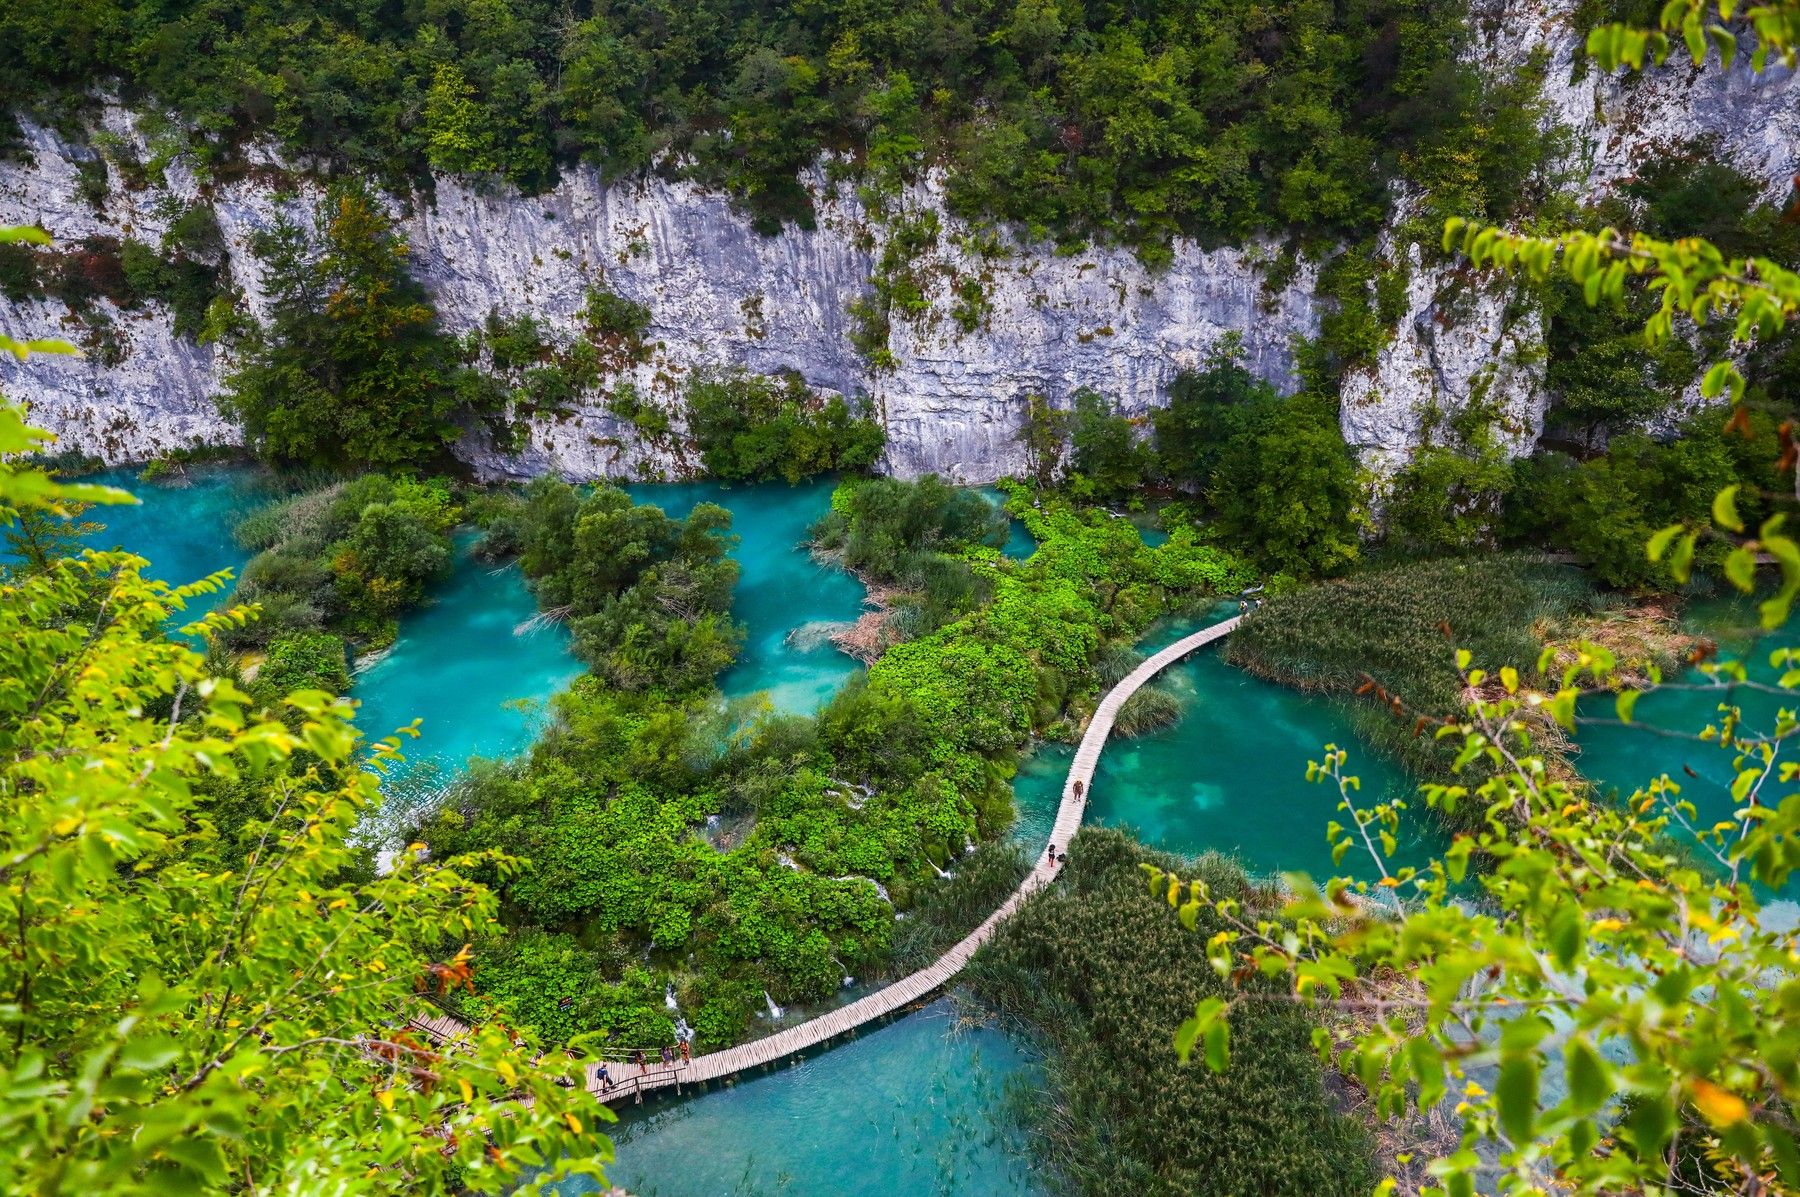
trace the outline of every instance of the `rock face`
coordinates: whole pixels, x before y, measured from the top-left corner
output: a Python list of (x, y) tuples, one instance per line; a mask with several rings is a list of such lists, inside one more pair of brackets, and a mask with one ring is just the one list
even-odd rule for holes
[[(1170, 378), (1235, 333), (1253, 370), (1281, 387), (1294, 385), (1294, 339), (1316, 334), (1321, 313), (1310, 266), (1273, 288), (1264, 281), (1272, 246), (1212, 250), (1178, 242), (1171, 266), (1153, 273), (1125, 251), (1098, 249), (1067, 257), (1021, 243), (981, 244), (942, 210), (941, 190), (929, 179), (899, 200), (902, 211), (939, 215), (937, 243), (912, 264), (932, 307), (918, 323), (895, 317), (886, 343), (892, 364), (877, 370), (853, 347), (849, 303), (866, 292), (894, 222), (870, 220), (851, 189), (814, 177), (818, 227), (759, 236), (724, 197), (657, 180), (604, 185), (592, 171), (573, 169), (550, 194), (525, 198), (439, 178), (432, 201), (398, 211), (419, 277), (433, 293), (447, 331), (468, 332), (489, 317), (529, 313), (572, 336), (588, 289), (599, 286), (651, 308), (652, 359), (629, 372), (640, 393), (677, 414), (683, 376), (694, 370), (736, 365), (760, 372), (795, 370), (814, 387), (867, 398), (888, 431), (887, 470), (907, 477), (929, 471), (978, 483), (1026, 468), (1019, 435), (1029, 394), (1066, 405), (1077, 388), (1094, 387), (1137, 416), (1158, 403)], [(1551, 115), (1573, 133), (1575, 168), (1596, 191), (1631, 173), (1645, 155), (1710, 136), (1718, 155), (1780, 190), (1800, 164), (1800, 85), (1778, 68), (1760, 77), (1675, 66), (1623, 85), (1591, 71), (1577, 80), (1568, 1), (1513, 3), (1478, 16), (1474, 56), (1493, 73), (1548, 57), (1543, 95)], [(1476, 402), (1492, 412), (1502, 445), (1525, 452), (1542, 432), (1542, 320), (1478, 282), (1420, 260), (1417, 247), (1385, 247), (1391, 258), (1411, 254), (1405, 314), (1373, 367), (1346, 380), (1342, 406), (1345, 435), (1378, 474), (1397, 469), (1442, 420)], [(113, 324), (110, 354), (0, 364), (0, 386), (61, 437), (59, 447), (112, 461), (137, 460), (196, 443), (234, 443), (240, 434), (212, 403), (228, 364), (217, 350), (171, 336), (162, 310), (117, 311), (101, 300), (96, 310)], [(154, 243), (183, 204), (203, 197), (201, 185), (177, 162), (160, 185), (132, 191), (111, 165), (107, 198), (97, 209), (81, 198), (79, 163), (94, 153), (27, 124), (31, 163), (0, 165), (0, 223), (39, 223), (65, 244), (99, 234)], [(567, 416), (536, 422), (522, 451), (502, 453), (472, 435), (459, 451), (484, 476), (522, 476), (552, 470), (574, 477), (670, 475), (692, 468), (680, 447), (646, 445), (595, 396)], [(253, 311), (261, 309), (259, 268), (249, 242), (282, 208), (304, 219), (311, 197), (281, 199), (252, 174), (204, 189), (226, 237), (229, 272)], [(0, 302), (0, 328), (81, 340), (85, 330), (55, 302)], [(104, 119), (113, 136), (142, 145), (129, 114), (114, 108)], [(981, 302), (964, 327), (951, 314), (973, 293)]]

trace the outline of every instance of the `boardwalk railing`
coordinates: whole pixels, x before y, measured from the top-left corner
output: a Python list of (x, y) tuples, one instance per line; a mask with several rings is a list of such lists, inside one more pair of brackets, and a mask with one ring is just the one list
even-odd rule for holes
[[(598, 1063), (588, 1066), (588, 1089), (606, 1101), (668, 1087), (709, 1082), (795, 1055), (895, 1012), (944, 987), (1026, 898), (1051, 882), (1058, 865), (1041, 855), (1019, 887), (979, 926), (930, 965), (845, 1006), (759, 1040), (669, 1064), (606, 1061), (612, 1084), (601, 1085)], [(1146, 659), (1102, 698), (1071, 762), (1049, 843), (1065, 849), (1081, 826), (1096, 765), (1124, 701), (1163, 670), (1199, 648), (1225, 637), (1238, 626), (1239, 618), (1232, 618), (1183, 638)], [(414, 1027), (443, 1042), (468, 1034), (471, 1028), (448, 1014), (441, 1013), (409, 1021)]]

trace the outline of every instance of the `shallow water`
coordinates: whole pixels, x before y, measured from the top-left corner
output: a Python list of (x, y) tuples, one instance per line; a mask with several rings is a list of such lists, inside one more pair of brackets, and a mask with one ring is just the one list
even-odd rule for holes
[[(78, 481), (116, 487), (130, 492), (141, 501), (136, 505), (94, 506), (83, 515), (84, 521), (103, 525), (102, 529), (83, 538), (85, 544), (98, 549), (121, 548), (149, 559), (147, 575), (176, 585), (197, 581), (225, 567), (239, 574), (250, 555), (232, 540), (232, 529), (240, 519), (272, 497), (271, 478), (262, 470), (230, 465), (196, 465), (158, 481), (140, 481), (137, 469), (112, 469)], [(182, 626), (224, 602), (230, 590), (230, 584), (220, 594), (199, 598), (170, 622)]]
[[(1735, 806), (1728, 790), (1734, 775), (1731, 752), (1693, 738), (1700, 730), (1718, 719), (1721, 701), (1742, 707), (1747, 735), (1772, 731), (1777, 708), (1800, 706), (1800, 690), (1778, 696), (1734, 686), (1730, 689), (1666, 690), (1647, 694), (1635, 707), (1633, 726), (1577, 725), (1575, 764), (1583, 775), (1604, 789), (1626, 795), (1664, 773), (1682, 786), (1681, 797), (1695, 803), (1701, 828), (1731, 817)], [(1717, 639), (1722, 660), (1743, 660), (1752, 681), (1773, 685), (1786, 669), (1769, 665), (1769, 654), (1774, 648), (1800, 645), (1800, 631), (1793, 624), (1770, 635), (1761, 632), (1753, 603), (1729, 598), (1695, 602), (1683, 616), (1689, 630)], [(1613, 719), (1617, 715), (1612, 698), (1598, 697), (1581, 702), (1578, 710), (1581, 716)], [(1697, 670), (1689, 670), (1677, 681), (1691, 684), (1709, 681)]]
[(699, 502), (715, 502), (733, 512), (733, 532), (741, 539), (732, 553), (742, 567), (733, 602), (733, 615), (746, 626), (746, 640), (738, 661), (720, 677), (720, 687), (729, 698), (764, 692), (776, 710), (809, 715), (861, 667), (858, 662), (804, 630), (856, 619), (863, 611), (864, 588), (850, 573), (815, 562), (804, 546), (810, 526), (829, 511), (833, 481), (817, 480), (790, 486), (780, 482), (730, 486), (715, 482), (630, 485), (626, 489), (637, 503), (656, 503), (672, 516), (683, 517)]
[[(583, 671), (570, 654), (566, 628), (527, 626), (537, 609), (517, 567), (494, 567), (469, 557), (473, 534), (459, 533), (456, 572), (431, 593), (429, 603), (404, 615), (394, 646), (360, 665), (351, 694), (361, 705), (358, 724), (374, 738), (421, 719), (419, 739), (402, 741), (407, 761), (394, 769), (383, 788), (409, 805), (440, 790), (472, 756), (500, 757), (523, 751), (537, 734), (545, 703)], [(702, 500), (731, 508), (742, 570), (733, 612), (749, 629), (743, 655), (720, 682), (733, 697), (764, 691), (778, 709), (809, 713), (860, 666), (827, 643), (808, 648), (790, 643), (789, 633), (811, 622), (855, 619), (862, 609), (863, 588), (850, 574), (818, 565), (801, 546), (808, 527), (828, 510), (831, 483), (781, 484), (727, 488), (713, 482), (631, 487), (635, 499), (657, 503), (678, 517)], [(137, 506), (92, 509), (87, 517), (106, 526), (86, 539), (98, 547), (124, 547), (151, 560), (150, 575), (179, 584), (227, 567), (240, 572), (250, 555), (232, 540), (232, 526), (274, 494), (270, 477), (259, 468), (208, 464), (161, 482), (140, 482), (134, 469), (109, 471), (92, 480), (130, 490), (142, 500)], [(222, 596), (192, 606), (177, 619), (183, 624), (223, 600)]]
[[(1306, 782), (1306, 762), (1319, 759), (1328, 741), (1350, 750), (1349, 770), (1361, 779), (1360, 801), (1366, 806), (1391, 795), (1410, 796), (1414, 785), (1395, 764), (1359, 746), (1346, 714), (1336, 703), (1267, 682), (1225, 664), (1217, 646), (1208, 646), (1164, 672), (1161, 680), (1180, 696), (1184, 712), (1179, 722), (1137, 738), (1111, 740), (1098, 763), (1087, 815), (1089, 822), (1131, 829), (1148, 845), (1188, 856), (1209, 850), (1235, 855), (1254, 876), (1299, 870), (1320, 878), (1341, 871), (1354, 876), (1374, 876), (1368, 857), (1354, 852), (1335, 870), (1325, 831), (1330, 820), (1348, 821), (1339, 810), (1336, 786)], [(1200, 627), (1236, 614), (1236, 605), (1223, 605), (1197, 620), (1166, 621), (1142, 640), (1139, 650), (1150, 654)]]
[[(1015, 1040), (991, 1027), (959, 1028), (951, 1001), (942, 998), (914, 1013), (802, 1061), (687, 1101), (658, 1100), (641, 1108), (623, 1107), (621, 1123), (612, 1129), (617, 1161), (607, 1170), (610, 1181), (641, 1197), (718, 1197), (724, 1195), (934, 1194), (1002, 1197), (1043, 1193), (1023, 1137), (1001, 1113), (1007, 1083), (1033, 1083), (1035, 1063)], [(570, 1185), (565, 1193), (595, 1191)]]
[(390, 770), (382, 785), (394, 816), (440, 792), (473, 756), (496, 758), (523, 752), (541, 731), (550, 698), (585, 672), (571, 653), (567, 628), (535, 622), (536, 602), (516, 565), (495, 566), (471, 558), (472, 532), (458, 533), (454, 574), (432, 591), (430, 603), (405, 614), (393, 647), (358, 665), (351, 694), (360, 702), (357, 724), (373, 740), (419, 719), (420, 738), (401, 742), (406, 761)]

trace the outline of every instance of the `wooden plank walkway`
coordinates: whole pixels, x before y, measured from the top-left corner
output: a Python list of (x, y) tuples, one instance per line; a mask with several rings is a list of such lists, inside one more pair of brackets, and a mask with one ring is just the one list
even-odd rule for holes
[[(1045, 854), (1008, 899), (973, 931), (931, 965), (843, 1007), (767, 1037), (669, 1065), (651, 1061), (641, 1070), (630, 1062), (607, 1061), (612, 1083), (601, 1085), (596, 1062), (588, 1067), (588, 1089), (609, 1102), (663, 1088), (713, 1081), (793, 1056), (897, 1011), (944, 987), (1025, 899), (1051, 882), (1057, 870)], [(1049, 843), (1065, 850), (1081, 825), (1094, 772), (1120, 709), (1131, 695), (1165, 669), (1197, 649), (1223, 638), (1236, 628), (1241, 617), (1235, 617), (1185, 637), (1146, 659), (1100, 701), (1071, 762)], [(445, 1013), (410, 1021), (410, 1025), (442, 1042), (468, 1034), (471, 1028)]]

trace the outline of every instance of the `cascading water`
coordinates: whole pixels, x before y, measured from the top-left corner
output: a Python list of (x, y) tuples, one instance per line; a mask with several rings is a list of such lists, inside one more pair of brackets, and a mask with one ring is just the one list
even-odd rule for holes
[(764, 994), (767, 1010), (767, 1016), (772, 1021), (779, 1021), (784, 1016), (784, 1009), (776, 1003), (770, 994), (765, 989)]

